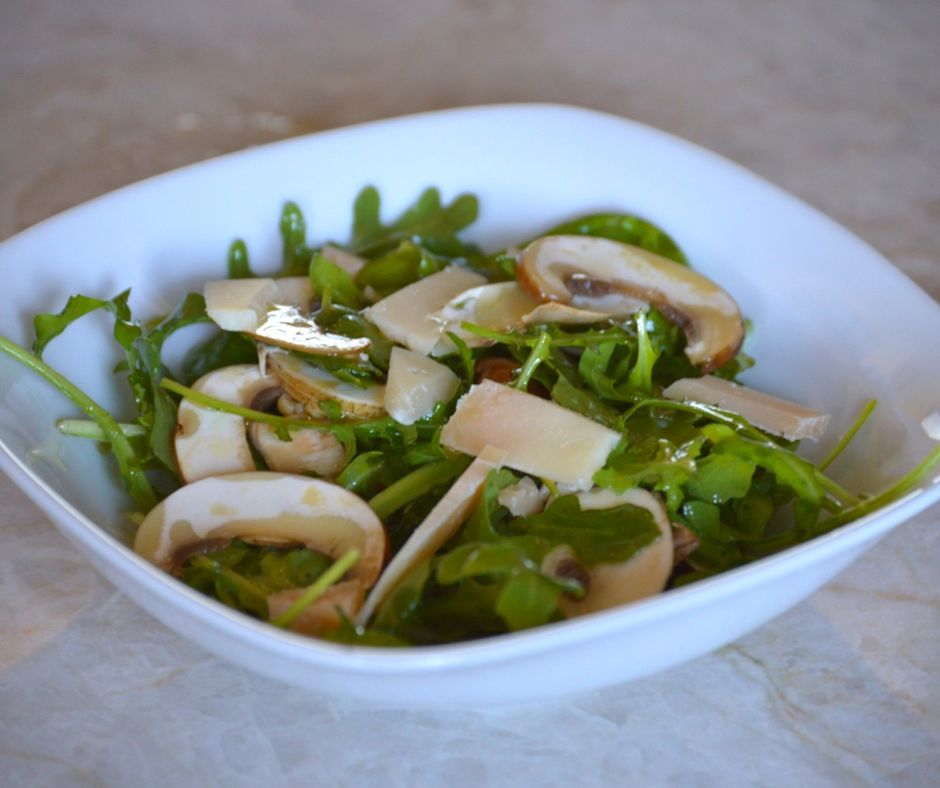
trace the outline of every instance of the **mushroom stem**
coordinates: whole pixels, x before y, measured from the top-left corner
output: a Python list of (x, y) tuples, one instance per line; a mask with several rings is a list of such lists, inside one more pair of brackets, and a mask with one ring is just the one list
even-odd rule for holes
[(304, 419), (289, 419), (260, 411), (232, 404), (195, 390), (165, 377), (160, 383), (161, 387), (165, 388), (196, 404), (209, 409), (239, 415), (247, 420), (268, 424), (276, 428), (297, 429), (329, 429), (335, 426), (333, 422)]

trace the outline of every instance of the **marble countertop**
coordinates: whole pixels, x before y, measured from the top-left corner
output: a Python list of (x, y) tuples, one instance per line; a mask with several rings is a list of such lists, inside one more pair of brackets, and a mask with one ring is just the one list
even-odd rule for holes
[[(457, 105), (533, 100), (585, 105), (647, 122), (724, 154), (813, 204), (869, 242), (935, 298), (940, 299), (940, 9), (933, 0), (793, 0), (787, 3), (675, 0), (654, 4), (429, 0), (419, 3), (170, 0), (159, 4), (11, 0), (0, 5), (0, 238), (101, 193), (167, 169), (253, 144), (359, 121)], [(439, 785), (598, 785), (623, 783), (701, 785), (935, 785), (940, 765), (940, 513), (937, 506), (900, 527), (822, 590), (766, 627), (708, 656), (641, 681), (561, 702), (485, 711), (415, 712), (321, 696), (268, 681), (219, 660), (155, 622), (101, 579), (11, 482), (0, 478), (0, 779), (8, 785)]]

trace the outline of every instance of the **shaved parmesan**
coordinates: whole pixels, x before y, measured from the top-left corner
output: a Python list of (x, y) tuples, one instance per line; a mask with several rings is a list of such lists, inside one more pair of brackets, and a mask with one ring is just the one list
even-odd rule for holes
[(800, 405), (712, 376), (706, 376), (701, 378), (686, 378), (677, 381), (665, 389), (662, 396), (677, 401), (693, 401), (722, 408), (740, 415), (759, 428), (790, 440), (809, 438), (813, 440), (818, 439), (826, 429), (830, 418), (828, 414), (806, 408)]
[(399, 290), (365, 310), (363, 314), (389, 338), (419, 353), (429, 355), (443, 334), (444, 325), (430, 316), (445, 306), (453, 297), (466, 290), (486, 283), (485, 277), (453, 265), (444, 270), (420, 280)]
[(456, 391), (459, 383), (459, 377), (447, 367), (421, 354), (399, 347), (394, 347), (391, 352), (387, 383), (385, 389), (385, 409), (399, 423), (410, 425), (431, 413), (436, 403), (449, 401)]
[(221, 328), (228, 331), (253, 331), (263, 322), (271, 305), (277, 303), (282, 296), (281, 290), (273, 279), (263, 278), (217, 280), (205, 282), (204, 291), (207, 315)]
[(369, 594), (356, 620), (357, 625), (364, 626), (381, 603), (419, 563), (429, 558), (442, 548), (469, 516), (479, 497), (489, 472), (503, 464), (504, 451), (491, 447), (484, 447), (477, 458), (463, 473), (412, 534), (386, 568)]
[(603, 466), (608, 456), (620, 440), (620, 434), (561, 406), (533, 395), (485, 379), (460, 399), (454, 414), (442, 430), (441, 444), (449, 448), (476, 456), (488, 445), (504, 449), (507, 453), (504, 465), (532, 475), (571, 485), (581, 490), (591, 488), (594, 474)]

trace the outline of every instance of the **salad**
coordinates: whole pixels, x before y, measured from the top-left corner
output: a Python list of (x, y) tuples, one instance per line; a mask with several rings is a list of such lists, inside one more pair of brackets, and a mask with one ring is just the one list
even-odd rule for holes
[[(876, 407), (870, 402), (827, 458), (816, 466), (795, 453), (801, 440), (820, 438), (829, 416), (739, 384), (735, 377), (754, 362), (742, 350), (748, 326), (731, 294), (697, 272), (665, 230), (630, 214), (597, 214), (574, 219), (503, 250), (487, 253), (460, 236), (478, 215), (477, 198), (464, 194), (447, 203), (429, 188), (399, 218), (383, 222), (378, 191), (367, 186), (356, 199), (349, 239), (311, 246), (301, 210), (289, 202), (281, 213), (282, 262), (276, 273), (256, 274), (242, 241), (231, 244), (227, 270), (159, 319), (140, 321), (131, 315), (128, 290), (108, 300), (76, 294), (60, 312), (35, 316), (35, 341), (29, 351), (0, 336), (0, 348), (62, 390), (85, 416), (59, 420), (62, 433), (97, 441), (111, 453), (133, 506), (137, 552), (192, 587), (245, 614), (315, 637), (374, 646), (423, 645), (492, 636), (604, 610), (717, 574), (826, 533), (901, 497), (940, 463), (940, 448), (883, 492), (868, 495), (846, 490), (824, 473)], [(43, 350), (75, 320), (100, 309), (113, 316), (113, 335), (124, 357), (115, 374), (129, 384), (137, 412), (129, 419), (108, 412), (42, 360)], [(218, 329), (171, 371), (162, 353), (169, 336), (198, 323)]]

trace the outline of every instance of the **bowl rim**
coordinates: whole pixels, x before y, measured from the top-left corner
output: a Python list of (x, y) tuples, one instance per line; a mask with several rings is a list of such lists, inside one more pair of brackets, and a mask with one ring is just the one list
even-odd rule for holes
[[(242, 614), (206, 597), (150, 563), (98, 525), (34, 474), (0, 437), (0, 468), (69, 535), (104, 552), (126, 574), (136, 574), (142, 587), (173, 605), (185, 604), (189, 613), (206, 625), (218, 627), (237, 640), (258, 642), (259, 637), (283, 656), (353, 672), (391, 675), (485, 665), (594, 640), (652, 620), (677, 615), (699, 603), (741, 593), (758, 580), (784, 577), (803, 565), (808, 554), (822, 558), (873, 540), (940, 499), (940, 474), (910, 491), (900, 499), (834, 531), (769, 556), (689, 585), (612, 609), (527, 630), (475, 640), (399, 649), (331, 643), (280, 629)], [(52, 224), (89, 210), (98, 211), (132, 191), (159, 187), (161, 180), (242, 159), (305, 146), (310, 140), (346, 135), (352, 132), (429, 118), (456, 118), (484, 113), (559, 113), (621, 124), (658, 136), (747, 177), (825, 222), (830, 230), (835, 230), (870, 249), (877, 264), (932, 302), (919, 286), (858, 237), (808, 203), (739, 164), (693, 142), (637, 121), (589, 108), (549, 102), (523, 102), (465, 106), (392, 117), (323, 130), (255, 146), (198, 161), (128, 184), (51, 216), (1, 241), (0, 249), (26, 242)]]

